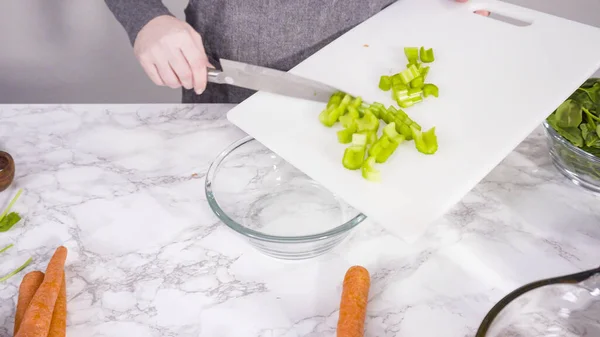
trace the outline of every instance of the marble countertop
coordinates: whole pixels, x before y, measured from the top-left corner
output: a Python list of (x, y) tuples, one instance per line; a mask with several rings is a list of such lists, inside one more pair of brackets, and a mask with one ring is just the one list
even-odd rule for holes
[(320, 258), (298, 262), (285, 262), (262, 255), (216, 219), (205, 202), (203, 178), (212, 160), (221, 150), (244, 135), (224, 118), (228, 105), (97, 105), (33, 106), (0, 106), (0, 148), (12, 154), (18, 166), (15, 184), (0, 196), (0, 205), (5, 205), (19, 187), (25, 190), (15, 208), (25, 219), (7, 233), (0, 233), (0, 246), (11, 243), (16, 246), (0, 257), (0, 273), (5, 274), (33, 255), (33, 265), (0, 286), (0, 336), (11, 335), (19, 282), (26, 271), (44, 268), (57, 245), (67, 245), (68, 337), (135, 336), (234, 336), (253, 337), (335, 336), (342, 277), (349, 266), (360, 263), (369, 269), (372, 279), (365, 336), (404, 336), (409, 337), (472, 336), (484, 315), (505, 294), (526, 282), (597, 267), (600, 254), (600, 217), (599, 198), (571, 184), (552, 167), (541, 128), (537, 130), (444, 217), (431, 225), (424, 237), (409, 246), (368, 220), (355, 229), (347, 240)]

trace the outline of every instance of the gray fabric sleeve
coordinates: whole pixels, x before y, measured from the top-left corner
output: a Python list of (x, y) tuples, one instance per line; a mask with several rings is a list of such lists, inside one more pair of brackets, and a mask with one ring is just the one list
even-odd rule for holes
[(165, 5), (163, 4), (161, 0), (105, 0), (108, 7), (112, 12), (115, 17), (125, 29), (129, 38), (131, 44), (133, 45), (138, 33), (149, 21), (158, 16), (165, 15), (172, 15)]

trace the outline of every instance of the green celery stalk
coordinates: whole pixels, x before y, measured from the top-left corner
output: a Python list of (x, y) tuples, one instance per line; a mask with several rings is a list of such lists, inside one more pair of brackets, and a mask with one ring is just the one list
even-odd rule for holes
[(367, 136), (367, 140), (366, 145), (369, 146), (373, 145), (376, 141), (377, 139), (377, 135), (376, 131), (360, 131), (359, 133)]
[(356, 132), (356, 125), (352, 125), (349, 127), (344, 129), (337, 132), (338, 140), (340, 143), (344, 144), (351, 143), (353, 134)]
[(407, 59), (410, 64), (414, 64), (414, 63), (418, 62), (419, 56), (419, 48), (415, 47), (405, 47), (404, 50), (405, 55)]
[(385, 109), (384, 105), (380, 103), (376, 102), (369, 106), (369, 110), (378, 118), (381, 118), (381, 114)]
[(422, 76), (424, 80), (425, 80), (429, 72), (430, 68), (429, 66), (425, 66), (420, 69), (420, 76)]
[(379, 86), (380, 89), (384, 91), (389, 91), (391, 88), (392, 84), (391, 79), (389, 76), (384, 75), (380, 77)]
[(8, 214), (22, 193), (24, 191), (21, 189), (20, 188), (17, 192), (17, 193), (9, 203), (9, 204), (7, 207), (0, 216), (0, 221)]
[(420, 71), (415, 64), (413, 64), (406, 70), (410, 71), (411, 74), (414, 80), (415, 76), (416, 77), (420, 75)]
[(342, 159), (342, 163), (345, 168), (351, 170), (355, 170), (360, 169), (364, 160), (366, 149), (367, 136), (363, 134), (359, 134), (355, 133), (352, 137), (352, 144), (345, 151)]
[(327, 108), (333, 107), (337, 107), (340, 104), (343, 97), (343, 93), (339, 92), (335, 92), (330, 98), (327, 105)]
[(324, 126), (328, 127), (332, 127), (334, 124), (329, 122), (329, 115), (332, 110), (336, 108), (335, 106), (330, 106), (322, 111), (319, 115), (319, 120)]
[(375, 168), (375, 163), (376, 159), (373, 157), (368, 157), (364, 162), (361, 168), (361, 170), (363, 178), (369, 181), (374, 182), (380, 182), (381, 180), (381, 176), (380, 172), (376, 169)]
[(424, 85), (424, 80), (423, 76), (417, 76), (412, 80), (410, 84), (411, 88), (421, 89)]
[(0, 282), (4, 282), (24, 269), (31, 263), (33, 259), (31, 258), (29, 258), (25, 263), (10, 273), (0, 278)]
[(354, 98), (350, 104), (349, 103), (349, 107), (352, 107), (358, 109), (362, 104), (362, 99), (359, 95), (358, 97)]
[(409, 67), (406, 69), (399, 73), (400, 74), (400, 78), (403, 84), (405, 85), (409, 85), (410, 82), (416, 77)]
[(369, 148), (368, 154), (370, 157), (374, 157), (378, 156), (380, 152), (391, 144), (391, 142), (387, 136), (383, 135)]
[(6, 251), (14, 246), (13, 244), (10, 244), (6, 246), (0, 250), (0, 253), (2, 253)]
[(379, 127), (380, 123), (378, 118), (369, 110), (366, 110), (364, 116), (356, 121), (358, 127), (358, 131), (377, 131)]
[(419, 88), (412, 88), (408, 90), (408, 98), (412, 100), (413, 99), (417, 97), (421, 97), (423, 90)]
[(437, 137), (435, 133), (435, 127), (433, 127), (429, 130), (425, 132), (422, 132), (415, 127), (411, 125), (411, 130), (415, 141), (415, 145), (418, 151), (424, 154), (432, 154), (437, 153), (438, 147)]
[(388, 159), (395, 151), (399, 145), (399, 143), (394, 142), (390, 142), (390, 144), (386, 147), (385, 147), (377, 154), (376, 158), (376, 162), (382, 164), (380, 163), (385, 163)]
[(424, 84), (423, 89), (423, 93), (425, 97), (431, 96), (438, 97), (439, 93), (439, 90), (437, 86), (433, 84), (431, 84), (427, 83), (429, 84)]
[(434, 62), (435, 59), (433, 49), (426, 49), (423, 47), (421, 47), (420, 50), (420, 57), (421, 61), (425, 63), (429, 63)]
[(400, 84), (404, 84), (402, 80), (402, 78), (401, 73), (398, 73), (391, 76), (391, 83), (392, 87), (393, 87)]
[(344, 128), (347, 129), (352, 127), (356, 127), (356, 118), (347, 114), (345, 115), (340, 117), (339, 120)]
[(345, 112), (347, 107), (340, 104), (341, 105), (337, 107), (331, 111), (327, 117), (327, 126), (333, 126)]

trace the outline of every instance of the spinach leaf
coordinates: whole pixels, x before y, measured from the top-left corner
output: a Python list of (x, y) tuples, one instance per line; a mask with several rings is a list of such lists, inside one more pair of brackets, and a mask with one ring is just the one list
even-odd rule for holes
[(591, 78), (586, 81), (546, 119), (548, 123), (556, 132), (575, 146), (582, 148), (588, 152), (600, 157), (600, 78)]
[(15, 224), (21, 220), (21, 216), (15, 212), (10, 212), (12, 207), (20, 196), (22, 192), (21, 188), (10, 202), (6, 209), (0, 214), (0, 232), (5, 232), (12, 228)]
[(589, 95), (586, 92), (577, 90), (579, 91), (577, 91), (571, 95), (569, 99), (570, 99), (579, 103), (582, 107), (588, 109), (586, 110), (591, 110), (595, 109), (596, 104), (591, 99)]
[(582, 147), (584, 145), (584, 141), (581, 130), (576, 127), (562, 127), (557, 123), (559, 123), (557, 115), (557, 112), (547, 118), (548, 123), (563, 137), (574, 145), (578, 147)]
[(594, 129), (590, 129), (587, 124), (581, 124), (580, 127), (582, 136), (584, 140), (586, 148), (587, 147), (600, 147), (600, 138), (596, 132), (598, 130)]
[(0, 232), (5, 232), (9, 230), (17, 223), (21, 220), (21, 216), (17, 213), (15, 212), (11, 212), (3, 217), (0, 221)]
[(600, 99), (600, 82), (599, 82), (597, 83), (596, 83), (590, 87), (580, 87), (578, 90), (585, 92), (588, 96), (592, 102), (597, 103)]
[(583, 119), (582, 116), (583, 112), (582, 107), (580, 103), (571, 99), (568, 99), (560, 105), (556, 111), (557, 124), (563, 128), (570, 128), (574, 127), (577, 128), (581, 124)]

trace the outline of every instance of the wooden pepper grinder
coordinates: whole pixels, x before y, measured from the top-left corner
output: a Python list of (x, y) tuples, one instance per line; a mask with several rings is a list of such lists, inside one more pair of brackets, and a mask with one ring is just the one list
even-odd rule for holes
[(8, 152), (0, 151), (0, 192), (6, 190), (11, 184), (14, 178), (15, 172), (15, 165), (14, 161), (12, 157)]

